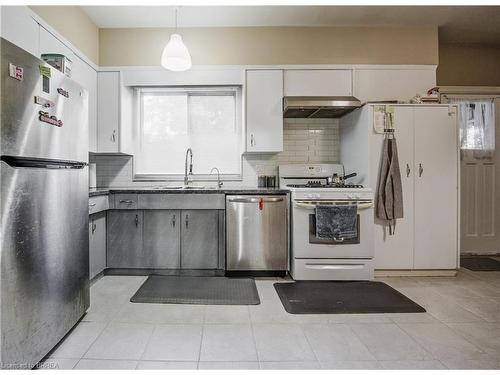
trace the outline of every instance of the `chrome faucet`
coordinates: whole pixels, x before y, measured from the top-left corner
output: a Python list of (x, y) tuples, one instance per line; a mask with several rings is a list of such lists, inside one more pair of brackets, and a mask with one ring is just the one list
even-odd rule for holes
[(189, 172), (189, 176), (192, 176), (193, 166), (192, 160), (193, 156), (193, 153), (191, 148), (189, 148), (186, 150), (185, 161), (185, 168), (184, 181), (184, 185), (188, 186), (191, 181), (190, 177), (188, 177), (188, 154), (190, 154)]
[(223, 186), (223, 182), (220, 179), (220, 172), (218, 168), (217, 167), (213, 167), (211, 171), (210, 172), (211, 175), (213, 171), (216, 171), (217, 173), (217, 185), (219, 189)]

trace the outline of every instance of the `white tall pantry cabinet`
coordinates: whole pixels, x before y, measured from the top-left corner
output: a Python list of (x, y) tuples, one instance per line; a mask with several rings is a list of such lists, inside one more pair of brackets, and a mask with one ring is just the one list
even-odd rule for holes
[[(455, 108), (442, 105), (394, 105), (394, 122), (403, 190), (404, 218), (397, 220), (394, 236), (389, 235), (387, 230), (374, 217), (374, 226), (375, 268), (386, 270), (449, 270), (456, 269), (458, 265), (458, 151), (457, 121)], [(359, 172), (358, 182), (370, 187), (376, 192), (382, 143), (384, 136), (375, 132), (373, 128), (373, 105), (367, 105), (341, 119), (341, 162), (345, 164), (346, 170)]]

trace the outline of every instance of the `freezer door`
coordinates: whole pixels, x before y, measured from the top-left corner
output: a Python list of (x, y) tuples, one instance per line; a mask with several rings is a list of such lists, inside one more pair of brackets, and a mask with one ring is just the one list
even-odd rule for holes
[(4, 367), (21, 366), (32, 367), (46, 355), (82, 317), (89, 305), (88, 204), (87, 180), (88, 176), (87, 168), (71, 169), (56, 169), (13, 167), (1, 160), (0, 164), (1, 182), (1, 265), (0, 271), (1, 355), (0, 361)]
[[(83, 88), (66, 76), (39, 59), (0, 37), (1, 63), (1, 155), (80, 161), (88, 162), (88, 94)], [(21, 80), (11, 77), (10, 70), (14, 67), (22, 68), (23, 76)], [(41, 66), (49, 69), (50, 77), (44, 78), (40, 71)], [(43, 79), (48, 83), (48, 93), (43, 91)], [(35, 99), (44, 104), (53, 103), (52, 107), (45, 107), (41, 104), (36, 104)], [(47, 112), (42, 117), (41, 112)], [(59, 124), (55, 119), (62, 121)], [(46, 121), (55, 122), (51, 124)]]

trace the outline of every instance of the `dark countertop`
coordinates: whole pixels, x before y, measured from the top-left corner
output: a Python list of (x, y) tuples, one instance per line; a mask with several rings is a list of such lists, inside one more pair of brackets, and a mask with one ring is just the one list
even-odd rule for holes
[(117, 194), (145, 194), (143, 193), (152, 194), (247, 194), (245, 195), (254, 194), (286, 194), (290, 192), (287, 189), (273, 188), (239, 187), (235, 188), (225, 188), (217, 189), (211, 188), (189, 189), (171, 189), (147, 187), (125, 187), (121, 188), (98, 188), (89, 190), (89, 197), (119, 193)]

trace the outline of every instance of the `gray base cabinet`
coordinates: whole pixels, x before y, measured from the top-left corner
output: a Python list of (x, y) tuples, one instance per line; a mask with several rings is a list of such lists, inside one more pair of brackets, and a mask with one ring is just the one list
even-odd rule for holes
[(176, 209), (165, 209), (137, 210), (122, 209), (108, 211), (107, 222), (107, 268), (180, 269), (223, 269), (224, 239), (223, 210), (209, 209), (182, 210)]
[(219, 216), (217, 210), (182, 210), (181, 248), (181, 269), (216, 269), (218, 265), (219, 235)]
[(146, 255), (147, 263), (147, 268), (156, 268), (179, 269), (181, 262), (181, 245), (180, 241), (181, 235), (181, 210), (144, 210), (144, 216), (143, 239), (143, 250)]
[(107, 222), (107, 226), (108, 230), (107, 235), (107, 268), (143, 268), (148, 266), (148, 262), (143, 249), (143, 211), (139, 210), (112, 210), (108, 211)]
[(91, 215), (89, 218), (89, 278), (92, 279), (106, 268), (106, 212), (102, 212)]

